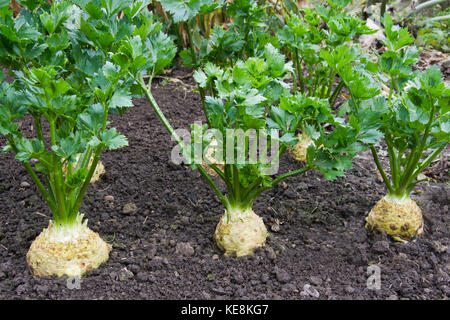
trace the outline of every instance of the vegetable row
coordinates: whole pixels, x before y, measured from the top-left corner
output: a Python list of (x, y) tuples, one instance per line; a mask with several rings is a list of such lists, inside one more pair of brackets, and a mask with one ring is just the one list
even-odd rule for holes
[[(198, 170), (226, 209), (214, 232), (215, 243), (227, 254), (247, 255), (266, 243), (267, 231), (262, 219), (251, 208), (261, 194), (283, 180), (310, 170), (319, 170), (329, 181), (343, 175), (352, 167), (352, 158), (368, 148), (389, 192), (373, 207), (366, 220), (368, 228), (389, 234), (396, 240), (407, 241), (423, 233), (422, 212), (410, 195), (421, 173), (448, 145), (450, 138), (450, 90), (436, 66), (424, 71), (413, 71), (412, 65), (418, 60), (418, 52), (407, 29), (394, 25), (389, 14), (383, 20), (385, 38), (382, 53), (358, 49), (357, 40), (360, 35), (374, 33), (360, 19), (345, 12), (348, 0), (329, 0), (319, 6), (289, 13), (281, 29), (269, 32), (260, 7), (254, 0), (220, 1), (160, 1), (163, 8), (172, 15), (173, 22), (192, 25), (194, 20), (219, 8), (232, 17), (231, 24), (216, 27), (202, 39), (200, 47), (190, 40), (190, 47), (179, 52), (184, 64), (195, 69), (194, 75), (205, 116), (205, 124), (191, 124), (192, 139), (187, 144), (169, 122), (153, 97), (151, 87), (152, 79), (173, 63), (178, 49), (164, 25), (148, 8), (151, 1), (62, 0), (49, 4), (45, 1), (21, 1), (22, 9), (16, 17), (9, 8), (9, 1), (0, 1), (0, 64), (8, 69), (13, 80), (7, 83), (4, 73), (0, 72), (0, 133), (7, 139), (3, 152), (12, 152), (25, 168), (54, 218), (32, 244), (27, 256), (28, 265), (36, 275), (81, 275), (107, 261), (111, 247), (90, 229), (79, 210), (90, 183), (96, 181), (105, 169), (99, 160), (103, 151), (119, 149), (128, 145), (127, 138), (116, 130), (108, 120), (109, 115), (117, 113), (125, 117), (134, 96), (145, 97), (167, 131), (176, 141), (184, 157), (193, 170)], [(227, 133), (232, 132), (257, 132), (265, 144), (258, 157), (247, 157), (257, 141), (246, 136), (240, 141)], [(286, 151), (299, 161), (298, 169), (278, 174), (274, 169)], [(375, 145), (381, 141), (386, 145), (390, 167), (388, 172), (382, 165)], [(28, 138), (19, 123), (25, 117), (33, 120), (35, 137)], [(272, 161), (260, 156), (270, 149)], [(348, 96), (344, 104), (337, 103), (340, 96)], [(220, 191), (219, 180), (226, 188), (226, 192)]]

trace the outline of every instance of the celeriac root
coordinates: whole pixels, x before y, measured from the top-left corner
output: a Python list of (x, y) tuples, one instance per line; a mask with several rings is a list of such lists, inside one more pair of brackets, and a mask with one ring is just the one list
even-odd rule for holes
[(289, 153), (291, 154), (292, 158), (296, 160), (297, 161), (306, 161), (307, 150), (310, 145), (314, 143), (310, 136), (305, 132), (306, 133), (301, 133), (297, 135), (298, 139), (299, 139), (298, 143), (291, 148), (289, 148)]
[(405, 242), (423, 233), (423, 221), (422, 212), (414, 200), (407, 197), (399, 199), (388, 195), (378, 201), (371, 211), (366, 219), (366, 228), (372, 230), (389, 234), (394, 239), (398, 241)]
[(27, 262), (34, 275), (41, 276), (46, 276), (55, 275), (60, 276), (65, 275), (70, 276), (80, 276), (88, 271), (96, 268), (101, 264), (108, 260), (110, 250), (111, 246), (101, 239), (98, 233), (94, 232), (87, 227), (87, 220), (82, 222), (83, 215), (79, 215), (75, 223), (67, 226), (58, 226), (51, 220), (48, 227), (33, 241), (27, 255)]
[(217, 226), (214, 234), (214, 238), (219, 248), (225, 251), (225, 255), (229, 255), (235, 253), (237, 257), (239, 257), (252, 254), (256, 248), (264, 246), (267, 236), (267, 230), (261, 217), (255, 214), (251, 209), (244, 210), (235, 209), (230, 214), (230, 220), (229, 222), (226, 212), (221, 218)]

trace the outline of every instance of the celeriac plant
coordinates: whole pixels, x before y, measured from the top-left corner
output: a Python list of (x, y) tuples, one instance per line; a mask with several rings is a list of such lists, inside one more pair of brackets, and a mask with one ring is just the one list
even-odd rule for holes
[[(94, 46), (80, 43), (73, 32), (78, 27), (72, 3), (65, 1), (55, 1), (51, 7), (43, 1), (27, 1), (15, 19), (6, 2), (1, 8), (0, 60), (13, 70), (14, 80), (10, 83), (6, 82), (2, 73), (0, 91), (0, 133), (6, 137), (7, 143), (2, 152), (13, 152), (17, 160), (21, 162), (32, 179), (54, 218), (33, 243), (26, 257), (29, 265), (35, 275), (80, 275), (106, 261), (111, 247), (101, 239), (98, 234), (90, 230), (79, 211), (90, 181), (96, 170), (101, 154), (105, 149), (114, 150), (128, 145), (127, 139), (109, 126), (108, 114), (131, 106), (130, 82), (123, 82), (120, 68)], [(33, 138), (26, 135), (20, 124), (24, 117), (32, 120), (35, 128)], [(100, 14), (111, 16), (124, 8), (112, 8), (106, 5)]]
[[(282, 79), (287, 73), (292, 71), (291, 64), (285, 64), (285, 57), (268, 45), (262, 58), (250, 58), (245, 61), (238, 61), (235, 66), (223, 69), (209, 65), (204, 72), (198, 70), (196, 77), (201, 86), (213, 82), (213, 88), (209, 91), (212, 95), (206, 97), (206, 112), (209, 125), (193, 125), (192, 147), (194, 151), (199, 141), (204, 147), (203, 154), (208, 154), (208, 148), (215, 142), (212, 147), (216, 162), (208, 163), (226, 185), (227, 194), (222, 194), (211, 179), (209, 183), (225, 207), (225, 212), (218, 223), (214, 236), (217, 245), (228, 254), (244, 255), (251, 254), (255, 248), (264, 245), (267, 234), (263, 221), (252, 209), (253, 204), (261, 194), (286, 178), (312, 170), (320, 170), (327, 179), (333, 180), (351, 168), (354, 155), (364, 149), (363, 142), (373, 141), (369, 128), (347, 124), (344, 120), (333, 115), (327, 99), (309, 97), (302, 93), (291, 95), (290, 88)], [(306, 165), (296, 170), (276, 175), (280, 158), (289, 147), (298, 143), (294, 133), (305, 119), (309, 123), (304, 127), (315, 143), (308, 148)], [(325, 124), (333, 125), (333, 130), (327, 133), (324, 128)], [(192, 160), (194, 165), (200, 162), (196, 162), (195, 151)], [(269, 149), (272, 159), (265, 157)], [(211, 76), (211, 69), (216, 71)]]
[[(409, 45), (414, 42), (407, 29), (393, 25), (391, 15), (385, 15), (384, 22), (386, 39), (382, 42), (387, 49), (378, 58), (377, 63), (367, 62), (365, 70), (345, 65), (339, 66), (339, 73), (349, 90), (351, 97), (346, 108), (358, 122), (371, 122), (383, 136), (389, 157), (390, 175), (383, 169), (374, 145), (370, 145), (374, 160), (388, 190), (388, 194), (377, 203), (368, 215), (366, 227), (390, 234), (395, 240), (408, 241), (423, 232), (423, 220), (421, 210), (411, 198), (411, 190), (420, 182), (419, 175), (446, 147), (450, 140), (450, 89), (443, 81), (441, 72), (434, 66), (424, 71), (412, 71), (412, 65), (417, 62), (418, 52), (416, 48)], [(388, 89), (384, 95), (379, 93), (382, 85)]]
[[(332, 108), (344, 86), (344, 82), (339, 79), (335, 65), (330, 59), (331, 52), (336, 48), (344, 44), (348, 44), (359, 35), (376, 32), (369, 29), (362, 20), (344, 12), (351, 0), (329, 0), (323, 1), (326, 5), (321, 4), (313, 8), (302, 8), (300, 14), (292, 14), (286, 17), (286, 24), (277, 34), (282, 47), (291, 57), (294, 64), (294, 92), (302, 92), (309, 96), (324, 99), (328, 99)], [(292, 157), (299, 161), (306, 161), (306, 151), (312, 140), (303, 128), (307, 123), (302, 123), (300, 127), (299, 143), (290, 149)]]

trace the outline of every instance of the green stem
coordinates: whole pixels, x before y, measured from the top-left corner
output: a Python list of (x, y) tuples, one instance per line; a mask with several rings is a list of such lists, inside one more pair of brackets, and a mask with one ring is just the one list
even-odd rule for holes
[[(189, 46), (191, 54), (191, 58), (193, 62), (193, 67), (194, 69), (198, 68), (199, 64), (198, 57), (196, 53), (192, 35), (192, 20), (187, 23), (187, 33), (189, 42)], [(199, 85), (197, 85), (199, 91), (204, 112), (208, 125), (210, 125), (210, 122), (206, 111), (205, 94), (205, 90)]]
[(241, 184), (239, 180), (239, 171), (236, 165), (234, 164), (235, 165), (232, 165), (233, 172), (232, 170), (233, 176), (233, 180), (234, 194), (234, 198), (236, 202), (241, 202), (239, 201), (241, 198)]
[(236, 201), (235, 200), (234, 194), (235, 196), (234, 187), (234, 186), (232, 182), (232, 174), (231, 165), (229, 164), (224, 164), (224, 172), (227, 183), (228, 195), (230, 201), (233, 205)]
[(101, 132), (104, 132), (106, 129), (107, 123), (107, 119), (109, 111), (109, 104), (107, 103), (103, 103), (104, 112), (103, 116), (103, 120), (102, 125)]
[(339, 95), (339, 94), (343, 88), (345, 84), (344, 81), (341, 80), (338, 85), (333, 92), (331, 96), (329, 102), (330, 100), (330, 106), (333, 108), (336, 102), (337, 98)]
[[(69, 197), (70, 203), (74, 202), (69, 215), (73, 222), (77, 215), (80, 208), (88, 187), (96, 169), (100, 159), (101, 154), (104, 149), (103, 147), (99, 148), (95, 151), (94, 157), (86, 177), (83, 184), (80, 189), (76, 189)], [(85, 169), (89, 167), (89, 163), (92, 155), (92, 147), (89, 146), (86, 151), (81, 158), (81, 169)], [(101, 132), (104, 132), (106, 129), (109, 110), (109, 104), (103, 103), (104, 112), (103, 117)]]
[(206, 100), (205, 96), (206, 96), (204, 88), (200, 87), (199, 83), (197, 86), (200, 94), (202, 105), (204, 113), (208, 126), (211, 127), (211, 124), (208, 115), (206, 107)]
[(447, 145), (448, 144), (444, 144), (444, 145), (437, 149), (432, 152), (418, 167), (413, 173), (406, 183), (406, 189), (412, 189), (412, 187), (409, 187), (417, 177), (424, 169), (428, 167), (431, 162), (444, 150)]
[(300, 92), (302, 92), (303, 93), (305, 89), (304, 86), (304, 82), (301, 65), (303, 59), (299, 59), (298, 49), (296, 48), (295, 47), (294, 53), (294, 57), (296, 64), (295, 62), (296, 67), (297, 77), (299, 80)]
[(316, 71), (315, 69), (314, 72), (314, 76), (311, 78), (314, 79), (312, 89), (310, 93), (309, 91), (309, 96), (316, 96), (316, 92), (319, 84), (319, 77), (315, 75)]
[(289, 177), (303, 173), (311, 169), (312, 168), (308, 165), (293, 171), (285, 173), (279, 176), (275, 179), (274, 179), (270, 185), (271, 188), (283, 180)]
[(90, 168), (82, 186), (76, 198), (76, 200), (71, 210), (69, 218), (73, 221), (76, 217), (80, 208), (90, 182), (95, 171), (100, 158), (101, 152), (103, 151), (103, 147), (96, 150), (96, 151)]
[(330, 74), (330, 80), (328, 84), (328, 89), (325, 96), (322, 98), (325, 98), (330, 97), (331, 91), (332, 93), (332, 89), (336, 75), (336, 72), (333, 70)]
[(430, 118), (428, 122), (423, 136), (419, 147), (412, 151), (410, 155), (413, 158), (408, 162), (408, 166), (405, 171), (400, 183), (400, 189), (407, 189), (408, 185), (411, 181), (411, 177), (421, 158), (425, 149), (426, 141), (428, 137), (433, 120), (434, 115), (435, 111), (435, 106), (436, 105), (432, 104), (432, 109), (430, 113)]
[(45, 141), (42, 128), (41, 120), (41, 116), (39, 115), (33, 115), (34, 122), (38, 139), (42, 141), (43, 142)]
[(59, 163), (59, 158), (55, 157), (53, 177), (51, 179), (53, 178), (56, 203), (60, 214), (59, 215), (62, 220), (61, 222), (67, 222), (68, 214), (66, 207), (66, 200), (64, 192), (64, 183), (62, 171), (62, 165), (63, 164)]
[(382, 0), (380, 11), (380, 20), (382, 21), (386, 10), (387, 0)]
[(383, 179), (383, 180), (387, 187), (390, 193), (393, 193), (394, 191), (394, 190), (386, 174), (381, 165), (378, 155), (374, 146), (372, 145), (371, 144), (370, 148), (372, 152), (373, 157), (377, 167)]
[(395, 82), (394, 84), (395, 79), (393, 78), (391, 78), (390, 87), (389, 96), (388, 100), (389, 104), (391, 103), (393, 92), (394, 94), (394, 86)]
[(391, 171), (392, 180), (393, 184), (393, 188), (395, 189), (398, 187), (399, 179), (400, 179), (399, 174), (401, 174), (397, 171), (398, 165), (397, 161), (398, 161), (395, 150), (395, 148), (389, 135), (388, 134), (385, 136), (385, 140), (387, 144), (388, 148), (388, 152)]
[[(21, 162), (24, 167), (30, 176), (37, 187), (43, 198), (49, 207), (52, 212), (52, 213), (57, 214), (57, 210), (56, 205), (51, 196), (37, 175), (34, 171), (29, 163), (25, 162)], [(7, 135), (6, 137), (11, 147), (16, 154), (18, 153), (18, 150), (11, 135)]]
[(187, 33), (188, 37), (191, 56), (193, 63), (194, 69), (198, 67), (198, 60), (194, 45), (192, 34), (192, 21), (194, 20), (190, 20), (187, 24)]
[[(188, 151), (186, 146), (178, 135), (172, 127), (167, 119), (161, 110), (153, 96), (149, 88), (145, 83), (141, 75), (140, 79), (135, 79), (144, 91), (147, 99), (155, 112), (167, 130), (183, 150), (183, 154), (187, 154)], [(227, 210), (230, 208), (230, 204), (228, 200), (222, 193), (214, 182), (204, 169), (199, 165), (197, 165), (197, 168), (202, 176), (203, 176), (226, 208)]]
[(244, 202), (248, 202), (249, 198), (249, 194), (254, 190), (259, 187), (259, 186), (262, 182), (262, 177), (258, 177), (250, 186), (248, 186), (242, 194), (243, 194), (242, 197), (244, 200)]
[[(51, 170), (50, 179), (52, 182), (53, 186), (52, 186), (55, 193), (56, 204), (58, 211), (58, 215), (63, 223), (67, 222), (68, 215), (66, 209), (66, 201), (64, 193), (64, 183), (62, 171), (62, 164), (59, 159), (54, 152), (52, 155), (53, 167)], [(52, 117), (49, 119), (50, 129), (50, 133), (52, 147), (57, 145), (56, 136), (56, 119)]]

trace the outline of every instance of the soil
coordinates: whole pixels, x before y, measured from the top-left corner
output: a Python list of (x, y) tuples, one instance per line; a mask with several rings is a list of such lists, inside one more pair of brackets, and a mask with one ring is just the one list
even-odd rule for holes
[[(270, 233), (265, 247), (257, 250), (254, 255), (241, 258), (224, 256), (213, 241), (213, 232), (224, 208), (199, 174), (184, 165), (176, 165), (169, 161), (173, 143), (146, 101), (135, 99), (135, 105), (124, 117), (113, 116), (112, 121), (119, 131), (128, 137), (131, 146), (101, 155), (107, 173), (94, 185), (90, 186), (81, 210), (89, 220), (89, 226), (113, 246), (109, 261), (82, 277), (79, 289), (67, 285), (67, 277), (34, 277), (27, 268), (25, 257), (30, 244), (48, 223), (51, 216), (26, 172), (11, 154), (0, 155), (0, 299), (446, 299), (450, 296), (449, 225), (450, 187), (445, 175), (439, 181), (423, 183), (416, 187), (412, 196), (422, 209), (425, 221), (424, 236), (408, 243), (396, 242), (383, 235), (375, 235), (364, 228), (365, 216), (386, 191), (368, 152), (360, 154), (348, 174), (332, 182), (326, 180), (317, 172), (310, 172), (292, 178), (263, 194), (254, 206), (255, 212), (262, 217)], [(178, 81), (170, 82), (158, 79), (153, 86), (156, 99), (175, 128), (188, 128), (191, 122), (204, 120), (198, 95)], [(367, 288), (368, 266), (380, 267), (381, 286), (379, 290)], [(280, 172), (298, 168), (299, 164), (286, 154), (281, 161)], [(30, 119), (25, 119), (22, 125), (30, 130)]]

